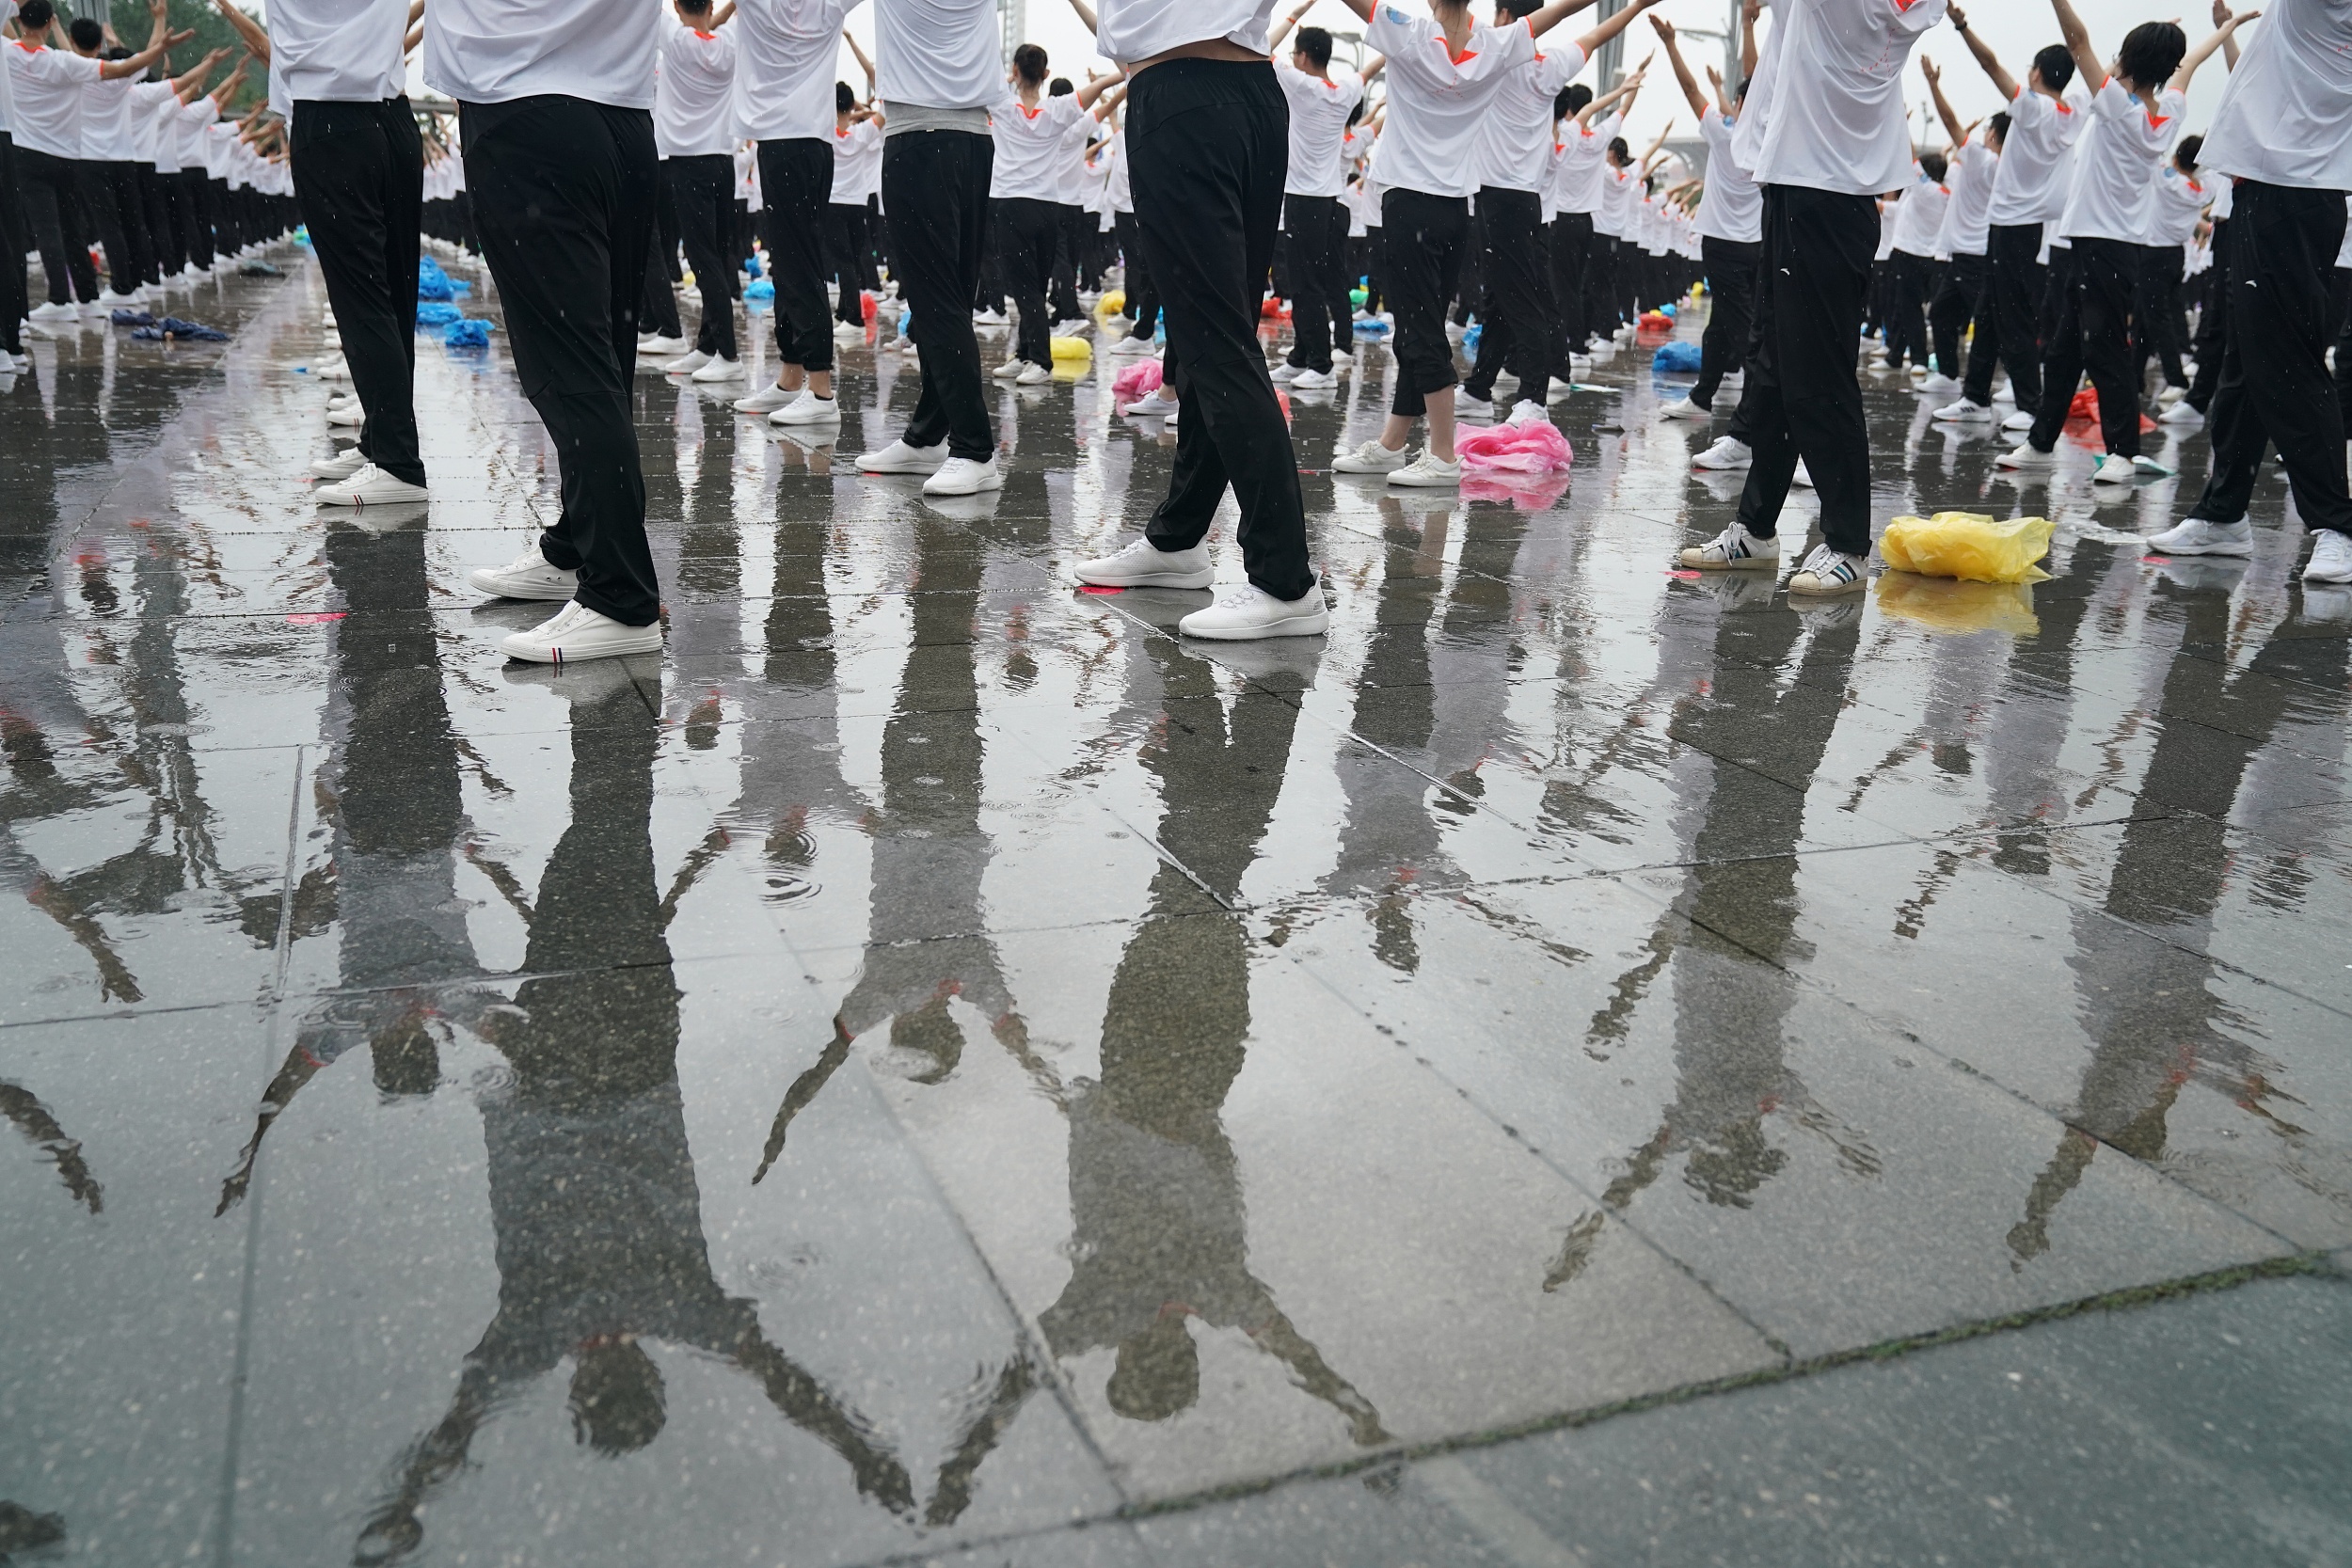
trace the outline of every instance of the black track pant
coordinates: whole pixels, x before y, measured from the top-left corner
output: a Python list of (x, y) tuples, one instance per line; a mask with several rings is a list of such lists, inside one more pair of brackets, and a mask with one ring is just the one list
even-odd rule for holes
[(773, 316), (780, 362), (813, 372), (830, 372), (834, 364), (831, 309), (825, 297), (824, 221), (832, 189), (835, 161), (828, 141), (811, 137), (767, 139), (757, 143), (758, 166), (775, 293)]
[(1614, 334), (1622, 319), (1616, 273), (1626, 247), (1617, 237), (1597, 233), (1594, 234), (1586, 274), (1584, 323), (1587, 341), (1606, 340)]
[(1050, 303), (1055, 321), (1084, 320), (1084, 311), (1077, 298), (1077, 265), (1086, 225), (1091, 222), (1091, 215), (1076, 204), (1056, 203), (1057, 220)]
[(2323, 359), (2332, 335), (2330, 277), (2345, 227), (2345, 193), (2284, 187), (2239, 179), (2229, 222), (2228, 327), (2220, 379), (2210, 414), (2213, 458), (2209, 481), (2189, 516), (2222, 523), (2242, 519), (2266, 447), (2276, 444), (2305, 528), (2352, 533), (2352, 500), (2347, 495), (2344, 414)]
[[(1897, 249), (1889, 257), (1892, 282), (1886, 338), (1886, 353), (1890, 363), (1899, 365), (1905, 362), (1925, 365), (1930, 353), (1926, 309), (1932, 288), (1934, 264), (1931, 259)], [(1938, 366), (1949, 374), (1948, 367)]]
[(2199, 368), (2185, 401), (2201, 413), (2209, 413), (2218, 388), (2221, 367), (2225, 359), (2228, 325), (2229, 221), (2225, 218), (2215, 222), (2209, 240), (2211, 263), (2206, 275), (2204, 302), (2192, 343)]
[(1486, 292), (1481, 340), (1468, 390), (1483, 399), (1491, 399), (1496, 377), (1507, 368), (1519, 377), (1519, 399), (1541, 406), (1548, 404), (1557, 326), (1539, 196), (1533, 192), (1483, 185), (1478, 194)]
[(659, 618), (660, 593), (645, 532), (645, 491), (630, 404), (639, 309), (659, 173), (651, 114), (560, 95), (539, 95), (489, 105), (460, 103), (462, 144), (482, 249), (500, 293), (518, 379), (558, 450), (563, 515), (541, 537), (540, 549), (552, 565), (580, 573), (576, 601), (628, 626), (648, 626)]
[(110, 290), (126, 293), (141, 284), (149, 264), (143, 206), (138, 194), (135, 165), (127, 161), (78, 160), (75, 165), (85, 207), (94, 223), (105, 255)]
[(662, 163), (679, 234), (701, 299), (701, 319), (695, 344), (697, 351), (732, 361), (739, 357), (734, 312), (739, 292), (738, 261), (730, 256), (729, 232), (735, 221), (733, 207), (734, 165), (726, 153), (672, 158)]
[(29, 308), (24, 258), (32, 244), (24, 225), (18, 192), (15, 146), (8, 132), (0, 129), (0, 349), (12, 354), (22, 354), (21, 325)]
[(1762, 242), (1742, 242), (1702, 236), (1702, 259), (1711, 300), (1709, 319), (1702, 340), (1702, 365), (1699, 379), (1689, 395), (1692, 404), (1711, 410), (1714, 397), (1725, 374), (1742, 363), (1749, 348), (1755, 316)]
[(1149, 338), (1158, 329), (1160, 310), (1157, 294), (1143, 250), (1139, 230), (1133, 211), (1115, 214), (1115, 230), (1126, 273), (1124, 288), (1125, 303), (1123, 311), (1134, 323), (1133, 330), (1138, 335)]
[(421, 141), (408, 100), (402, 97), (377, 103), (294, 101), (291, 127), (294, 182), (364, 419), (358, 450), (377, 467), (410, 483), (425, 483), (414, 408), (414, 347), (422, 210)]
[(882, 165), (882, 192), (894, 273), (910, 311), (923, 381), (920, 398), (902, 437), (911, 447), (933, 447), (946, 439), (951, 455), (984, 462), (994, 452), (995, 441), (989, 420), (978, 346), (971, 315), (988, 246), (989, 199), (994, 144), (987, 134), (942, 130), (901, 133), (886, 137)]
[(866, 208), (862, 204), (830, 203), (827, 214), (828, 272), (837, 283), (834, 317), (840, 323), (863, 328), (865, 325), (861, 290), (864, 283), (864, 261), (866, 249)]
[(1424, 413), (1426, 396), (1446, 390), (1456, 383), (1452, 343), (1445, 331), (1447, 309), (1455, 293), (1470, 238), (1469, 200), (1394, 187), (1382, 193), (1383, 229), (1387, 243), (1389, 304), (1395, 318), (1394, 353), (1397, 364), (1391, 413), (1408, 418)]
[(16, 150), (20, 198), (27, 226), (41, 258), (50, 303), (62, 304), (74, 300), (95, 301), (99, 293), (96, 270), (88, 256), (88, 237), (83, 227), (83, 210), (75, 162), (22, 147)]
[(186, 231), (190, 264), (202, 270), (214, 266), (216, 255), (214, 233), (211, 183), (200, 167), (183, 170), (174, 178), (173, 202)]
[(1249, 581), (1280, 600), (1297, 600), (1314, 588), (1295, 454), (1258, 339), (1262, 281), (1271, 265), (1287, 161), (1288, 110), (1270, 64), (1180, 58), (1164, 62), (1135, 77), (1128, 103), (1127, 146), (1140, 234), (1166, 311), (1169, 360), (1184, 408), (1169, 493), (1153, 513), (1145, 536), (1163, 550), (1189, 547), (1202, 540), (1229, 486), (1240, 508), (1237, 534)]
[(137, 165), (137, 187), (149, 238), (147, 283), (160, 284), (163, 278), (177, 272), (184, 263), (184, 237), (177, 231), (171, 198), (171, 177), (159, 173), (152, 164)]
[(1343, 346), (1352, 339), (1351, 310), (1347, 309), (1347, 288), (1342, 274), (1342, 255), (1346, 242), (1347, 211), (1339, 198), (1289, 194), (1283, 198), (1283, 231), (1287, 237), (1294, 341), (1287, 362), (1295, 367), (1329, 372), (1335, 342)]
[(2184, 248), (2179, 245), (2141, 245), (2134, 305), (2134, 348), (2132, 384), (2136, 390), (2145, 386), (2146, 364), (2153, 355), (2162, 367), (2167, 386), (2187, 387), (2181, 351), (2185, 335), (2180, 292), (2185, 263)]
[(648, 235), (648, 258), (642, 287), (639, 317), (642, 328), (672, 340), (684, 338), (676, 299), (676, 285), (680, 281), (678, 223), (669, 174), (669, 159), (659, 164), (655, 203), (655, 219)]
[(1554, 340), (1553, 361), (1555, 371), (1564, 374), (1570, 363), (1570, 353), (1583, 350), (1588, 330), (1585, 292), (1594, 241), (1590, 214), (1562, 213), (1550, 224), (1548, 235), (1550, 282), (1559, 321)]
[[(1998, 335), (1994, 313), (1986, 308), (1987, 261), (1983, 255), (1955, 254), (1946, 265), (1929, 308), (1929, 325), (1938, 371), (1973, 388), (1979, 359), (1983, 364), (1984, 393), (1989, 400), (1993, 364), (1998, 354)], [(1968, 340), (1966, 375), (1962, 374), (1963, 336), (1974, 324), (1974, 336)]]
[[(2046, 285), (2045, 269), (2039, 261), (2042, 225), (1993, 226), (1988, 231), (1988, 259), (1991, 269), (1992, 309), (1996, 316), (2001, 359), (2008, 365), (2017, 409), (2037, 414), (2042, 398), (2039, 311)], [(1980, 372), (1972, 359), (1965, 395), (1980, 403), (1989, 402), (1993, 363), (1987, 358)]]
[(1869, 451), (1856, 366), (1858, 336), (1879, 233), (1879, 216), (1873, 198), (1768, 183), (1763, 188), (1763, 245), (1755, 343), (1740, 408), (1750, 420), (1754, 457), (1738, 513), (1739, 522), (1758, 536), (1772, 536), (1798, 461), (1803, 458), (1818, 491), (1822, 538), (1835, 549), (1860, 556), (1870, 549)]
[(994, 200), (994, 232), (999, 275), (1019, 318), (1013, 358), (1051, 368), (1051, 309), (1047, 301), (1060, 236), (1060, 205), (1024, 197)]
[(2077, 385), (2086, 368), (2096, 390), (2106, 451), (2131, 458), (2140, 451), (2138, 388), (2133, 377), (2131, 313), (2140, 264), (2140, 248), (2136, 243), (2079, 236), (2071, 242), (2072, 268), (2059, 300), (2058, 320), (2043, 347), (2042, 401), (2028, 438), (2037, 451), (2051, 451), (2062, 429)]

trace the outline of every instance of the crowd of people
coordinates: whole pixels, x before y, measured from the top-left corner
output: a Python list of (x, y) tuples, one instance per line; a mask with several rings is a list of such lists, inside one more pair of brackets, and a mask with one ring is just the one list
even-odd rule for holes
[[(2045, 469), (2087, 373), (2099, 409), (2101, 484), (2155, 468), (2139, 446), (2152, 360), (2159, 420), (2211, 427), (2212, 473), (2185, 520), (2150, 542), (2169, 553), (2249, 553), (2247, 504), (2265, 452), (2275, 444), (2312, 546), (2306, 578), (2352, 582), (2352, 528), (2339, 381), (2352, 382), (2352, 343), (2327, 362), (2346, 314), (2345, 195), (2352, 186), (2352, 16), (2340, 0), (2278, 0), (2265, 16), (2216, 4), (2209, 36), (2144, 22), (2104, 53), (2067, 0), (2049, 0), (2059, 35), (2017, 78), (1948, 0), (1750, 0), (1740, 24), (1739, 81), (1695, 75), (1661, 16), (1649, 59), (1597, 91), (1576, 78), (1657, 0), (1630, 0), (1571, 41), (1556, 29), (1597, 0), (1431, 1), (1428, 14), (1351, 0), (1363, 55), (1349, 69), (1331, 32), (1256, 0), (1070, 0), (1112, 69), (1073, 81), (1034, 43), (1002, 55), (994, 0), (876, 0), (863, 93), (835, 77), (850, 0), (271, 0), (265, 26), (218, 0), (247, 57), (215, 49), (179, 71), (163, 0), (141, 50), (46, 0), (16, 0), (0, 73), (0, 243), (38, 252), (48, 298), (30, 303), (24, 266), (0, 268), (0, 349), (79, 313), (138, 306), (306, 224), (339, 339), (331, 420), (358, 439), (314, 467), (323, 504), (424, 499), (413, 395), (417, 277), (425, 236), (478, 253), (495, 283), (517, 377), (554, 444), (563, 512), (516, 561), (470, 574), (482, 593), (563, 606), (503, 645), (513, 657), (553, 663), (659, 650), (663, 635), (629, 396), (641, 370), (712, 385), (747, 379), (737, 312), (748, 276), (772, 289), (776, 374), (734, 409), (822, 436), (837, 423), (835, 349), (868, 339), (868, 310), (902, 311), (922, 389), (904, 428), (855, 466), (957, 497), (1002, 484), (987, 382), (1040, 385), (1117, 264), (1126, 301), (1098, 330), (1102, 355), (1157, 356), (1162, 387), (1123, 410), (1176, 431), (1170, 487), (1134, 543), (1074, 572), (1088, 585), (1205, 590), (1216, 578), (1206, 534), (1230, 490), (1246, 581), (1180, 622), (1185, 636), (1238, 640), (1321, 633), (1328, 624), (1280, 388), (1328, 389), (1384, 338), (1391, 388), (1380, 434), (1331, 455), (1331, 469), (1408, 488), (1458, 483), (1457, 420), (1541, 423), (1580, 374), (1632, 341), (1645, 310), (1707, 293), (1698, 381), (1661, 418), (1730, 423), (1693, 461), (1747, 473), (1736, 518), (1682, 561), (1695, 570), (1778, 569), (1782, 511), (1792, 483), (1817, 490), (1821, 539), (1786, 580), (1792, 595), (1847, 594), (1867, 585), (1872, 518), (1861, 361), (1917, 379), (1940, 420), (2015, 431), (2003, 468)], [(1923, 36), (1947, 24), (2008, 107), (1965, 124), (1921, 57), (1947, 147), (1915, 147), (1901, 83)], [(1659, 138), (1636, 154), (1623, 131), (1661, 53), (1706, 150), (1695, 169)], [(2217, 52), (2232, 73), (2205, 134), (2184, 136), (2188, 85)], [(1268, 300), (1286, 301), (1292, 333), (1271, 364), (1260, 330)], [(421, 45), (423, 80), (453, 111), (406, 99), (407, 55)], [(268, 92), (229, 119), (256, 61)], [(690, 339), (676, 292), (690, 275), (700, 304)], [(980, 341), (1010, 324), (1008, 355), (992, 368)], [(2202, 301), (2190, 343), (2184, 289)]]

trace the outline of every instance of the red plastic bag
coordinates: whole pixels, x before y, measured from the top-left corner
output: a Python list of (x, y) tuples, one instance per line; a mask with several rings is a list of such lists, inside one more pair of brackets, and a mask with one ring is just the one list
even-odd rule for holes
[[(2067, 421), (2086, 420), (2096, 423), (2100, 418), (2095, 388), (2084, 388), (2076, 392), (2070, 402)], [(2159, 427), (2144, 414), (2139, 419), (2139, 430), (2144, 434), (2153, 432)]]
[(870, 325), (877, 319), (878, 305), (875, 297), (871, 292), (861, 291), (861, 304), (862, 321)]

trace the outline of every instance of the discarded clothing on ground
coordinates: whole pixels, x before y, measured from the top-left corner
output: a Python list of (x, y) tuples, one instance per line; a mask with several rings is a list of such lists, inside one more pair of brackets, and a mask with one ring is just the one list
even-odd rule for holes
[(220, 342), (230, 341), (227, 332), (201, 324), (174, 317), (165, 317), (160, 322), (135, 327), (130, 336), (136, 340), (150, 341), (195, 341)]

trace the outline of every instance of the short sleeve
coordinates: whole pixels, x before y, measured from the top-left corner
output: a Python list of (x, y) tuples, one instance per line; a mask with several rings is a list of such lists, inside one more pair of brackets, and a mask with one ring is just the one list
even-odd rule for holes
[(1947, 8), (1947, 0), (1883, 0), (1893, 11), (1895, 30), (1915, 38), (1944, 20)]
[(1492, 53), (1491, 71), (1502, 71), (1526, 63), (1537, 56), (1536, 41), (1529, 24), (1522, 19), (1502, 29), (1487, 29), (1486, 48)]
[(1375, 6), (1365, 34), (1366, 45), (1392, 59), (1417, 42), (1411, 18), (1392, 5), (1380, 4)]
[(1069, 93), (1047, 99), (1050, 124), (1065, 128), (1073, 125), (1083, 114), (1074, 93)]
[(1587, 58), (1583, 51), (1572, 41), (1561, 47), (1548, 51), (1539, 55), (1540, 80), (1544, 91), (1557, 95), (1582, 68)]
[(2110, 75), (2094, 95), (2091, 102), (2092, 113), (2104, 119), (2125, 119), (2136, 114), (2140, 106), (2137, 99), (2123, 88), (2117, 78)]

